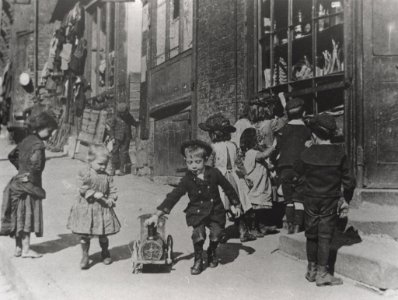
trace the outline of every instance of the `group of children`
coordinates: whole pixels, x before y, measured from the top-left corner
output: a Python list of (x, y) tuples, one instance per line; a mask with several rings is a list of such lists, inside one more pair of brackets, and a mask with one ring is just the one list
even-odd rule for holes
[[(212, 268), (217, 267), (218, 261), (216, 250), (220, 242), (225, 242), (229, 237), (225, 229), (227, 215), (238, 225), (241, 242), (246, 242), (268, 234), (277, 232), (273, 207), (276, 200), (276, 190), (280, 181), (286, 208), (285, 213), (289, 233), (301, 231), (305, 223), (307, 243), (308, 269), (305, 277), (319, 286), (342, 284), (341, 280), (331, 275), (327, 267), (331, 241), (338, 217), (337, 211), (347, 207), (347, 201), (351, 200), (355, 184), (342, 146), (330, 143), (337, 128), (334, 118), (327, 115), (317, 115), (306, 124), (303, 120), (304, 112), (304, 102), (298, 98), (288, 101), (285, 108), (286, 114), (273, 115), (272, 110), (251, 117), (243, 116), (234, 127), (221, 113), (210, 117), (203, 123), (199, 124), (200, 128), (208, 133), (212, 144), (197, 140), (187, 141), (180, 146), (187, 168), (187, 173), (157, 208), (157, 212), (145, 221), (146, 225), (157, 224), (160, 216), (170, 212), (183, 195), (188, 194), (189, 202), (185, 211), (187, 225), (192, 228), (192, 237), (194, 252), (194, 264), (191, 269), (191, 275), (198, 275), (204, 270), (203, 249), (206, 238), (206, 227), (209, 231), (209, 246), (207, 250), (207, 265)], [(41, 200), (46, 197), (41, 185), (41, 173), (44, 168), (44, 141), (57, 126), (47, 113), (43, 111), (30, 122), (31, 134), (18, 147), (16, 165), (18, 173), (7, 186), (9, 197), (3, 200), (1, 234), (16, 236), (16, 256), (29, 257), (38, 257), (38, 254), (29, 249), (29, 236), (32, 231), (40, 237), (42, 230)], [(80, 237), (82, 250), (81, 269), (87, 269), (89, 265), (88, 255), (91, 238), (98, 237), (101, 248), (102, 259), (105, 264), (111, 264), (108, 236), (117, 233), (121, 227), (113, 208), (117, 199), (112, 177), (105, 170), (111, 156), (105, 145), (92, 145), (89, 150), (88, 164), (79, 174), (79, 191), (68, 220), (68, 228)], [(340, 191), (343, 185), (345, 201), (341, 201)]]

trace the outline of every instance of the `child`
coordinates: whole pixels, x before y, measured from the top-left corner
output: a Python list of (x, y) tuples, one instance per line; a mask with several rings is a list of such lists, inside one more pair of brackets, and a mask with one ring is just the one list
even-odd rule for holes
[[(346, 201), (350, 201), (352, 197), (355, 186), (355, 180), (351, 174), (347, 157), (342, 146), (335, 144), (331, 144), (331, 140), (337, 128), (334, 117), (327, 115), (316, 115), (309, 125), (311, 129), (313, 144), (301, 154), (301, 160), (294, 166), (298, 173), (303, 176), (304, 184), (302, 191), (304, 200), (305, 216), (305, 233), (307, 240), (306, 246), (307, 250), (308, 267), (306, 275), (306, 279), (311, 282), (316, 281), (316, 286), (335, 285), (342, 284), (342, 280), (331, 275), (328, 271), (327, 267), (329, 259), (330, 245), (333, 234), (337, 224), (338, 215), (337, 214), (339, 200), (341, 196), (341, 185), (344, 189), (344, 197)], [(345, 201), (340, 208), (349, 206)]]
[(109, 160), (109, 153), (104, 145), (93, 145), (89, 147), (88, 160), (88, 166), (79, 172), (78, 178), (79, 192), (77, 196), (77, 200), (71, 209), (67, 226), (72, 232), (80, 236), (80, 241), (82, 249), (82, 258), (80, 264), (80, 269), (87, 269), (89, 265), (89, 255), (90, 239), (93, 237), (98, 237), (100, 246), (102, 250), (101, 255), (104, 264), (109, 265), (112, 261), (108, 248), (109, 244), (108, 236), (119, 232), (121, 226), (113, 208), (117, 199), (116, 190), (113, 184), (113, 177), (106, 173), (105, 169)]
[(241, 150), (244, 155), (244, 165), (246, 173), (245, 177), (248, 187), (247, 195), (255, 213), (255, 221), (250, 226), (253, 234), (259, 231), (265, 234), (275, 233), (277, 232), (275, 228), (271, 228), (272, 218), (272, 189), (270, 177), (264, 160), (268, 158), (275, 149), (275, 143), (262, 152), (254, 149), (257, 147), (256, 138), (256, 129), (252, 128), (249, 128), (242, 132), (240, 143)]
[(114, 118), (110, 127), (110, 137), (113, 141), (112, 156), (112, 165), (116, 175), (121, 176), (126, 175), (126, 166), (130, 163), (129, 152), (129, 148), (132, 137), (131, 125), (137, 127), (139, 123), (134, 118), (128, 111), (128, 106), (124, 103), (118, 103), (116, 110), (116, 114)]
[(281, 182), (284, 199), (286, 203), (286, 220), (288, 224), (288, 233), (290, 234), (301, 231), (304, 223), (304, 208), (302, 202), (298, 196), (298, 191), (300, 187), (297, 183), (297, 175), (293, 168), (294, 163), (300, 158), (300, 154), (305, 148), (305, 142), (311, 138), (311, 132), (306, 126), (303, 121), (304, 111), (304, 101), (299, 98), (294, 98), (286, 103), (286, 111), (289, 121), (280, 131), (280, 136), (278, 140), (279, 156), (278, 163), (279, 177)]
[[(239, 196), (239, 198), (244, 214), (240, 219), (235, 220), (239, 228), (240, 240), (243, 242), (251, 241), (257, 239), (249, 231), (246, 224), (253, 215), (249, 212), (252, 207), (243, 188), (245, 184), (243, 178), (244, 176), (238, 166), (239, 162), (238, 160), (237, 145), (231, 142), (231, 133), (237, 131), (224, 116), (218, 113), (208, 118), (205, 123), (200, 123), (199, 127), (203, 130), (208, 132), (212, 143), (213, 152), (210, 164), (221, 171), (221, 172), (231, 184)], [(227, 212), (229, 209), (229, 199), (220, 188), (221, 199)], [(227, 238), (225, 231), (222, 238), (222, 242), (226, 242)], [(238, 176), (239, 172), (242, 181)]]
[(252, 114), (253, 109), (248, 105), (250, 104), (246, 104), (243, 109), (242, 113), (239, 118), (239, 120), (235, 123), (233, 127), (235, 127), (236, 131), (232, 133), (231, 134), (231, 140), (235, 145), (239, 146), (240, 142), (240, 138), (242, 134), (245, 129), (253, 127), (251, 121), (253, 117)]
[(10, 153), (9, 158), (18, 171), (17, 175), (13, 177), (5, 189), (2, 207), (1, 224), (1, 235), (9, 235), (15, 238), (16, 243), (15, 256), (25, 258), (37, 258), (42, 256), (30, 249), (30, 235), (33, 231), (40, 238), (43, 234), (43, 221), (42, 200), (46, 197), (46, 193), (42, 186), (42, 175), (45, 165), (45, 145), (43, 141), (49, 139), (53, 132), (57, 127), (57, 123), (53, 117), (46, 112), (43, 112), (31, 117), (29, 121), (29, 129), (31, 133)]
[(184, 194), (188, 193), (189, 201), (187, 208), (185, 209), (187, 225), (193, 228), (192, 238), (194, 247), (195, 258), (193, 267), (191, 269), (191, 274), (196, 275), (201, 273), (203, 269), (202, 251), (206, 236), (205, 227), (209, 228), (210, 232), (209, 238), (210, 242), (207, 252), (208, 258), (208, 265), (212, 268), (217, 267), (218, 263), (218, 259), (216, 255), (216, 249), (219, 243), (220, 235), (224, 228), (226, 220), (224, 207), (220, 197), (218, 187), (221, 186), (230, 199), (231, 205), (230, 209), (238, 218), (240, 214), (239, 202), (237, 194), (231, 185), (224, 177), (219, 170), (205, 165), (205, 163), (212, 151), (211, 147), (204, 142), (197, 140), (185, 142), (181, 146), (181, 152), (185, 159), (188, 170), (186, 174), (175, 189), (167, 195), (166, 199), (157, 207), (158, 212), (146, 220), (146, 225), (157, 224), (158, 218), (164, 214), (169, 214), (172, 209)]

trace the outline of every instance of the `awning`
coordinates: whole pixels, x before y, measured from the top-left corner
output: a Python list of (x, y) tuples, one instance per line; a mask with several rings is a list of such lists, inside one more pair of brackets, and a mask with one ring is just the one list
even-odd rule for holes
[(66, 15), (74, 6), (79, 0), (57, 0), (57, 1), (56, 5), (52, 14), (52, 16), (49, 22), (51, 23), (57, 21), (62, 21)]

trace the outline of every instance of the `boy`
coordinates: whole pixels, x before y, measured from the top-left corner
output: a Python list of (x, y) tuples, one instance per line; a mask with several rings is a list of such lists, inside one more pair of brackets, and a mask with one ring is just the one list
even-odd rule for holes
[(124, 103), (118, 103), (116, 110), (116, 114), (114, 118), (110, 127), (110, 137), (113, 141), (112, 156), (112, 161), (113, 169), (116, 170), (115, 174), (119, 176), (123, 176), (126, 172), (126, 166), (130, 164), (129, 151), (129, 147), (132, 137), (131, 125), (137, 127), (139, 123), (134, 118), (128, 111), (128, 106)]
[[(336, 211), (348, 208), (347, 201), (351, 200), (355, 186), (355, 180), (351, 174), (347, 157), (344, 150), (343, 146), (331, 143), (331, 139), (334, 135), (337, 128), (335, 120), (333, 116), (325, 115), (316, 115), (309, 123), (312, 133), (313, 145), (301, 153), (301, 159), (295, 166), (296, 171), (304, 178), (302, 193), (304, 199), (305, 217), (305, 233), (307, 240), (306, 248), (307, 248), (308, 267), (306, 275), (306, 279), (311, 282), (316, 281), (316, 286), (335, 285), (342, 284), (342, 280), (331, 275), (328, 271), (327, 267), (329, 259), (330, 245), (333, 234), (337, 224), (338, 215)], [(344, 189), (344, 197), (345, 201), (339, 206), (339, 200), (341, 196), (341, 185)]]
[(304, 222), (304, 208), (301, 200), (299, 199), (298, 194), (299, 185), (297, 185), (297, 175), (293, 168), (294, 163), (300, 158), (300, 155), (305, 148), (305, 142), (311, 139), (311, 133), (304, 123), (303, 119), (304, 113), (304, 101), (299, 98), (294, 98), (286, 103), (286, 111), (289, 121), (279, 132), (280, 136), (278, 140), (278, 146), (280, 155), (278, 161), (278, 168), (283, 194), (286, 204), (286, 211), (285, 211), (289, 234), (296, 233), (303, 230), (302, 229)]
[(220, 236), (225, 226), (226, 221), (225, 216), (225, 210), (219, 194), (218, 186), (221, 186), (231, 202), (231, 210), (238, 218), (240, 215), (239, 198), (231, 184), (227, 180), (218, 169), (204, 165), (206, 161), (212, 152), (211, 147), (204, 142), (197, 140), (185, 142), (181, 146), (181, 152), (185, 159), (188, 170), (186, 174), (175, 189), (167, 195), (165, 200), (157, 207), (157, 211), (153, 216), (146, 220), (146, 225), (157, 224), (159, 217), (165, 214), (169, 214), (171, 210), (184, 194), (188, 193), (189, 203), (185, 211), (186, 217), (187, 225), (193, 227), (192, 237), (195, 257), (193, 266), (191, 269), (191, 275), (197, 275), (201, 273), (203, 269), (203, 262), (202, 257), (203, 247), (206, 236), (205, 227), (209, 228), (210, 232), (209, 238), (210, 240), (209, 247), (207, 251), (209, 267), (213, 268), (218, 266), (218, 259), (216, 255), (216, 249), (219, 243)]

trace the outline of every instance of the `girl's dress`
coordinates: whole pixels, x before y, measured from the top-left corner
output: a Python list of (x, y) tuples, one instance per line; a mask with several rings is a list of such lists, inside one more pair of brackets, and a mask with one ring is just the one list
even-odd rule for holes
[(12, 178), (4, 190), (1, 217), (1, 226), (0, 235), (18, 236), (23, 232), (27, 233), (34, 232), (40, 238), (43, 234), (43, 219), (42, 200), (47, 196), (42, 186), (42, 175), (45, 165), (45, 146), (42, 140), (36, 135), (33, 134), (26, 137), (9, 155), (10, 160), (18, 170), (18, 174)]
[(254, 209), (272, 209), (272, 188), (270, 179), (267, 168), (256, 160), (256, 155), (260, 152), (256, 150), (252, 149), (246, 152), (245, 156), (244, 163), (246, 174), (246, 179), (249, 184), (248, 199), (252, 204)]
[[(221, 172), (227, 179), (235, 189), (239, 197), (242, 207), (243, 211), (246, 212), (252, 208), (251, 204), (247, 198), (247, 194), (245, 191), (245, 187), (244, 180), (241, 180), (236, 173), (237, 169), (236, 160), (237, 162), (237, 146), (230, 141), (226, 141), (222, 142), (218, 142), (211, 144), (214, 152), (214, 166), (221, 171)], [(225, 209), (228, 210), (230, 206), (229, 201), (225, 194), (221, 188), (219, 188), (221, 199), (223, 202)]]
[(75, 203), (72, 207), (70, 213), (67, 226), (73, 233), (78, 234), (96, 236), (112, 235), (120, 231), (121, 226), (113, 208), (108, 207), (104, 201), (100, 200), (96, 200), (93, 196), (95, 192), (101, 192), (104, 194), (104, 198), (109, 199), (117, 200), (116, 189), (113, 184), (113, 177), (105, 173), (98, 173), (89, 167), (80, 171), (78, 175), (78, 182), (79, 192)]

